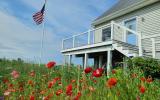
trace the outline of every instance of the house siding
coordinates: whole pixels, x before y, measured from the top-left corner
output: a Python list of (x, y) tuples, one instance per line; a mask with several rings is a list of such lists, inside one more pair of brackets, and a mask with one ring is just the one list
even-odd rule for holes
[[(151, 5), (147, 6), (135, 11), (122, 16), (112, 20), (114, 20), (114, 21), (118, 23), (123, 24), (124, 20), (132, 18), (137, 17), (137, 31), (138, 33), (142, 33), (142, 37), (145, 36), (150, 36), (154, 34), (160, 34), (160, 2), (156, 2), (158, 3), (155, 3)], [(142, 42), (142, 46), (145, 52), (143, 53), (146, 55), (150, 57), (152, 53), (150, 52), (152, 52), (152, 48), (151, 41), (150, 39), (144, 39)], [(98, 36), (100, 37), (95, 38), (95, 42), (99, 40), (98, 38), (101, 38), (102, 34), (101, 36), (102, 33), (99, 31), (100, 32), (95, 32), (95, 37)], [(105, 22), (99, 25), (95, 25), (94, 27), (97, 28), (107, 24), (110, 23), (111, 19), (110, 21)], [(160, 45), (158, 44), (156, 44), (156, 51), (160, 51)], [(155, 42), (160, 41), (160, 37), (156, 37), (155, 39), (157, 41)], [(121, 31), (123, 30), (118, 30)]]

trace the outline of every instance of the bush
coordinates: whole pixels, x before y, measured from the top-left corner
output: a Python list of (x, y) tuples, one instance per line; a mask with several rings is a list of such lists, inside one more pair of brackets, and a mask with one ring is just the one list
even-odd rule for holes
[(160, 61), (156, 59), (150, 58), (135, 57), (135, 58), (128, 59), (127, 62), (128, 65), (131, 70), (136, 67), (138, 67), (144, 71), (146, 76), (151, 75), (152, 77), (156, 77), (160, 75)]

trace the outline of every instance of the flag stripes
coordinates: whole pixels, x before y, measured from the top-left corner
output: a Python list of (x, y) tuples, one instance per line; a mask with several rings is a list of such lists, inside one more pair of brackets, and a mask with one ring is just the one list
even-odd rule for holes
[(45, 5), (45, 3), (43, 7), (39, 12), (38, 12), (33, 15), (33, 19), (36, 23), (38, 25), (42, 23), (44, 18)]

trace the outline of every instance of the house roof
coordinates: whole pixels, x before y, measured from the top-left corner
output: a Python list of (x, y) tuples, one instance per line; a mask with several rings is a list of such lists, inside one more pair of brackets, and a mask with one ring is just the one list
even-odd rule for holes
[(160, 0), (119, 0), (117, 3), (108, 10), (105, 12), (103, 14), (93, 21), (92, 25), (97, 25), (109, 20), (111, 20), (117, 17), (121, 16), (125, 14), (141, 8), (145, 6), (149, 5), (158, 1), (160, 1)]

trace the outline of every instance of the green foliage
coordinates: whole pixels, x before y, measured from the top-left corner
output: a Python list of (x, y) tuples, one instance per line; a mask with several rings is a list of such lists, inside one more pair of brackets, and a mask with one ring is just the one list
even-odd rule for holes
[(160, 61), (156, 59), (150, 58), (134, 57), (136, 58), (128, 59), (127, 61), (129, 68), (132, 69), (136, 67), (137, 67), (143, 70), (147, 76), (150, 75), (152, 75), (154, 77), (160, 75)]
[[(39, 66), (35, 64), (30, 64), (21, 62), (17, 63), (17, 61), (9, 61), (7, 60), (0, 62), (0, 69), (1, 73), (0, 73), (3, 79), (6, 78), (9, 80), (9, 83), (4, 83), (4, 82), (0, 80), (0, 96), (2, 96), (6, 90), (10, 89), (8, 88), (9, 84), (13, 84), (14, 85), (13, 89), (16, 89), (16, 92), (11, 92), (9, 96), (7, 97), (6, 95), (6, 100), (20, 100), (20, 96), (24, 96), (24, 100), (29, 100), (29, 96), (31, 95), (35, 95), (35, 100), (41, 100), (45, 97), (51, 94), (53, 94), (53, 96), (48, 100), (73, 100), (79, 90), (81, 93), (81, 98), (80, 96), (79, 100), (136, 100), (138, 96), (141, 100), (155, 100), (159, 99), (160, 95), (160, 87), (159, 80), (155, 80), (151, 83), (147, 83), (147, 81), (143, 82), (140, 80), (143, 76), (144, 78), (144, 73), (138, 68), (142, 65), (143, 60), (140, 58), (134, 58), (134, 61), (133, 59), (129, 59), (130, 65), (138, 66), (138, 67), (132, 67), (132, 71), (128, 69), (124, 70), (118, 66), (116, 70), (115, 68), (115, 73), (110, 73), (110, 76), (106, 76), (104, 73), (100, 78), (92, 77), (92, 73), (85, 74), (84, 71), (76, 66), (56, 66), (50, 69), (46, 68), (44, 65), (40, 66)], [(111, 78), (115, 78), (118, 80), (117, 81), (116, 85), (111, 88), (107, 87), (108, 82), (107, 81)], [(73, 87), (72, 96), (70, 97), (66, 95), (66, 87), (71, 83)], [(54, 84), (52, 88), (48, 88), (48, 83), (57, 77), (61, 79)], [(16, 79), (13, 78), (10, 73), (14, 70), (15, 70), (19, 72), (20, 73), (20, 77)], [(145, 93), (142, 94), (139, 89), (138, 85), (143, 85), (146, 89)], [(60, 89), (62, 89), (63, 93), (58, 96), (56, 95), (56, 91)], [(23, 84), (24, 91), (19, 91), (19, 83)], [(150, 59), (146, 65), (150, 66), (154, 63), (157, 63), (151, 60)], [(35, 73), (35, 76), (31, 76), (28, 74), (32, 71), (36, 72)], [(29, 80), (33, 80), (33, 85), (28, 84)], [(44, 94), (40, 94), (41, 90), (46, 91)], [(142, 63), (137, 63), (137, 59), (141, 59), (140, 62)], [(75, 82), (71, 81), (75, 80)], [(135, 75), (134, 77), (132, 76)]]

